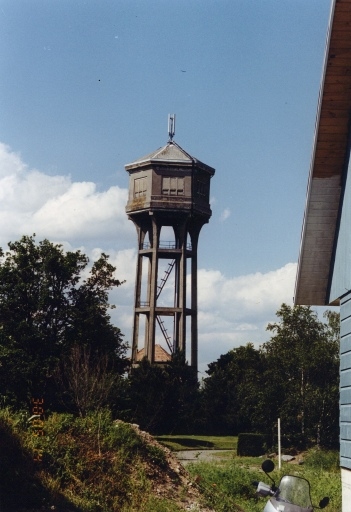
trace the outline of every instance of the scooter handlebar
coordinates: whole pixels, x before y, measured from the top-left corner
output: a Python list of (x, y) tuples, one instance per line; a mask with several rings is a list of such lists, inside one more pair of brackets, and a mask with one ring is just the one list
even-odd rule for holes
[(257, 485), (256, 493), (263, 497), (270, 496), (274, 494), (274, 492), (271, 487), (263, 482), (258, 482)]

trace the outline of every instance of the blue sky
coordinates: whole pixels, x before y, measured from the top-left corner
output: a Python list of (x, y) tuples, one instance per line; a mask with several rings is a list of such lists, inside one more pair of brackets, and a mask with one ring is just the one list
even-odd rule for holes
[(120, 309), (115, 319), (130, 340), (132, 300), (134, 279), (135, 229), (125, 218), (124, 207), (129, 178), (123, 166), (167, 143), (167, 115), (174, 112), (177, 116), (175, 140), (188, 152), (217, 170), (211, 184), (212, 217), (201, 233), (199, 253), (200, 283), (200, 363), (204, 365), (238, 344), (252, 341), (259, 343), (269, 338), (264, 328), (284, 300), (291, 303), (294, 283), (330, 7), (329, 0), (12, 0), (0, 0), (0, 141), (2, 145), (0, 164), (0, 212), (0, 243), (5, 248), (7, 241), (33, 232), (71, 248), (82, 247), (92, 258), (101, 249), (109, 253), (118, 266), (118, 277), (127, 279), (127, 284), (113, 296)]

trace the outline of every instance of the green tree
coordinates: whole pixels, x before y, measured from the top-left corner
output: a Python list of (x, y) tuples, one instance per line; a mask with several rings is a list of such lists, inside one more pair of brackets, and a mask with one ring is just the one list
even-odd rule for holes
[(246, 345), (236, 348), (221, 356), (216, 362), (210, 363), (207, 371), (208, 377), (204, 379), (201, 392), (202, 396), (203, 413), (207, 432), (215, 434), (236, 434), (240, 432), (248, 432), (254, 430), (256, 423), (260, 423), (258, 407), (262, 386), (262, 376), (264, 368), (264, 359), (259, 351), (255, 349), (251, 342)]
[(327, 325), (319, 320), (317, 316), (309, 307), (299, 306), (291, 307), (283, 303), (281, 307), (277, 312), (279, 322), (269, 324), (267, 330), (273, 332), (271, 340), (263, 345), (262, 350), (266, 357), (267, 367), (265, 378), (267, 382), (267, 395), (265, 399), (269, 419), (281, 417), (283, 430), (297, 439), (296, 434), (303, 443), (311, 441), (329, 445), (335, 440), (336, 432), (338, 399), (335, 392), (338, 387), (338, 359), (337, 318), (334, 314), (328, 313), (329, 320)]
[(111, 324), (108, 312), (108, 291), (122, 283), (114, 277), (115, 268), (108, 262), (108, 257), (104, 253), (94, 264), (88, 273), (89, 258), (79, 251), (64, 252), (62, 246), (45, 240), (36, 244), (34, 236), (23, 236), (18, 242), (9, 242), (9, 252), (0, 251), (0, 387), (8, 401), (25, 404), (31, 397), (44, 397), (51, 404), (55, 401), (54, 392), (53, 373), (59, 361), (75, 345), (88, 347), (92, 354), (107, 354), (113, 366), (122, 371), (126, 363), (125, 354), (127, 346), (119, 329)]
[(208, 376), (203, 382), (201, 392), (201, 416), (205, 431), (214, 434), (224, 434), (244, 432), (259, 432), (267, 435), (267, 441), (273, 443), (276, 436), (277, 417), (281, 417), (283, 434), (290, 444), (314, 442), (326, 446), (333, 446), (338, 443), (338, 398), (339, 376), (339, 314), (329, 311), (325, 313), (326, 323), (322, 322), (310, 308), (301, 306), (291, 307), (283, 304), (277, 312), (278, 321), (268, 325), (267, 330), (273, 333), (271, 339), (257, 350), (251, 344), (233, 349), (209, 365)]

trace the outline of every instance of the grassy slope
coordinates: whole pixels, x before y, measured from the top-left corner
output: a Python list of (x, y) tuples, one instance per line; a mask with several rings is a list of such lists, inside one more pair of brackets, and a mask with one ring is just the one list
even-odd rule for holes
[(58, 512), (178, 512), (183, 504), (197, 502), (198, 492), (188, 485), (186, 472), (175, 460), (148, 435), (123, 422), (113, 422), (109, 413), (96, 414), (85, 418), (54, 414), (45, 421), (43, 436), (36, 436), (24, 418), (4, 412), (0, 415), (0, 512), (38, 511), (51, 510), (54, 506)]
[[(189, 493), (184, 473), (176, 464), (172, 466), (167, 454), (147, 434), (138, 432), (128, 424), (112, 422), (109, 413), (97, 414), (83, 419), (65, 415), (52, 415), (45, 423), (45, 436), (34, 436), (25, 419), (0, 410), (0, 512), (47, 511), (54, 505), (57, 512), (178, 512), (184, 509)], [(262, 458), (240, 458), (228, 451), (228, 460), (215, 463), (198, 463), (188, 468), (210, 507), (217, 512), (235, 511), (234, 503), (240, 504), (246, 512), (261, 512), (266, 500), (255, 501), (251, 480), (268, 480), (260, 469)], [(310, 462), (302, 466), (283, 464), (283, 473), (297, 471), (310, 480), (314, 503), (327, 494), (332, 498), (326, 512), (339, 512), (341, 508), (340, 474), (334, 454), (315, 451), (310, 454)], [(159, 440), (170, 445), (175, 449), (232, 449), (236, 444), (236, 438), (193, 436), (159, 436)], [(34, 461), (35, 450), (43, 450), (41, 461)], [(193, 504), (198, 502), (194, 487)], [(276, 470), (274, 477), (278, 482), (280, 476)]]

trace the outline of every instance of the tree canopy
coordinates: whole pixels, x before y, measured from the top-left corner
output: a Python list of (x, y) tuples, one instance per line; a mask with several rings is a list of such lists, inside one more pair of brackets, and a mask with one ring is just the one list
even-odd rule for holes
[(107, 254), (102, 253), (99, 259), (88, 270), (89, 258), (79, 251), (64, 251), (61, 245), (44, 240), (36, 244), (34, 236), (23, 236), (18, 242), (10, 242), (8, 252), (0, 251), (0, 384), (3, 395), (17, 403), (26, 403), (31, 397), (46, 396), (50, 403), (54, 400), (54, 384), (53, 374), (59, 362), (75, 346), (88, 347), (92, 354), (108, 355), (110, 364), (122, 372), (126, 363), (125, 355), (127, 346), (119, 329), (112, 325), (108, 311), (108, 294), (111, 289), (122, 284), (114, 275), (116, 269), (109, 263)]
[(339, 315), (330, 311), (326, 313), (327, 324), (321, 322), (310, 307), (299, 306), (291, 307), (283, 304), (276, 314), (281, 321), (267, 325), (267, 330), (274, 333), (271, 340), (263, 345), (262, 349), (267, 358), (267, 374), (275, 388), (279, 387), (283, 400), (277, 402), (271, 393), (271, 402), (275, 403), (276, 409), (285, 423), (286, 431), (298, 433), (302, 440), (313, 437), (317, 442), (326, 441), (335, 435), (338, 429), (339, 349), (337, 331), (338, 319)]
[(325, 315), (327, 322), (322, 322), (309, 307), (297, 306), (293, 307), (283, 304), (277, 312), (278, 321), (267, 325), (267, 331), (272, 333), (271, 339), (256, 350), (252, 344), (233, 349), (209, 365), (208, 376), (203, 382), (202, 393), (204, 413), (209, 429), (214, 433), (260, 432), (267, 434), (271, 440), (275, 436), (277, 418), (280, 417), (286, 437), (295, 444), (304, 444), (311, 441), (326, 445), (337, 444), (338, 440), (339, 340), (339, 314), (328, 310)]
[(0, 251), (0, 403), (26, 409), (31, 399), (45, 399), (45, 410), (70, 410), (83, 416), (89, 411), (107, 406), (117, 415), (128, 421), (135, 422), (154, 433), (172, 433), (237, 434), (241, 432), (254, 432), (266, 434), (268, 444), (274, 441), (277, 417), (281, 418), (283, 433), (289, 444), (301, 445), (314, 442), (326, 446), (338, 444), (339, 336), (339, 314), (326, 311), (324, 323), (309, 307), (282, 305), (277, 312), (277, 321), (266, 326), (271, 339), (258, 348), (251, 343), (233, 349), (209, 365), (206, 377), (200, 386), (192, 369), (187, 364), (183, 353), (174, 353), (170, 364), (164, 366), (152, 365), (145, 360), (125, 375), (130, 362), (126, 356), (128, 347), (119, 328), (113, 325), (109, 313), (109, 291), (123, 283), (115, 277), (115, 268), (104, 253), (93, 263), (80, 251), (64, 251), (62, 246), (46, 240), (36, 243), (34, 234), (8, 244), (8, 251)]

